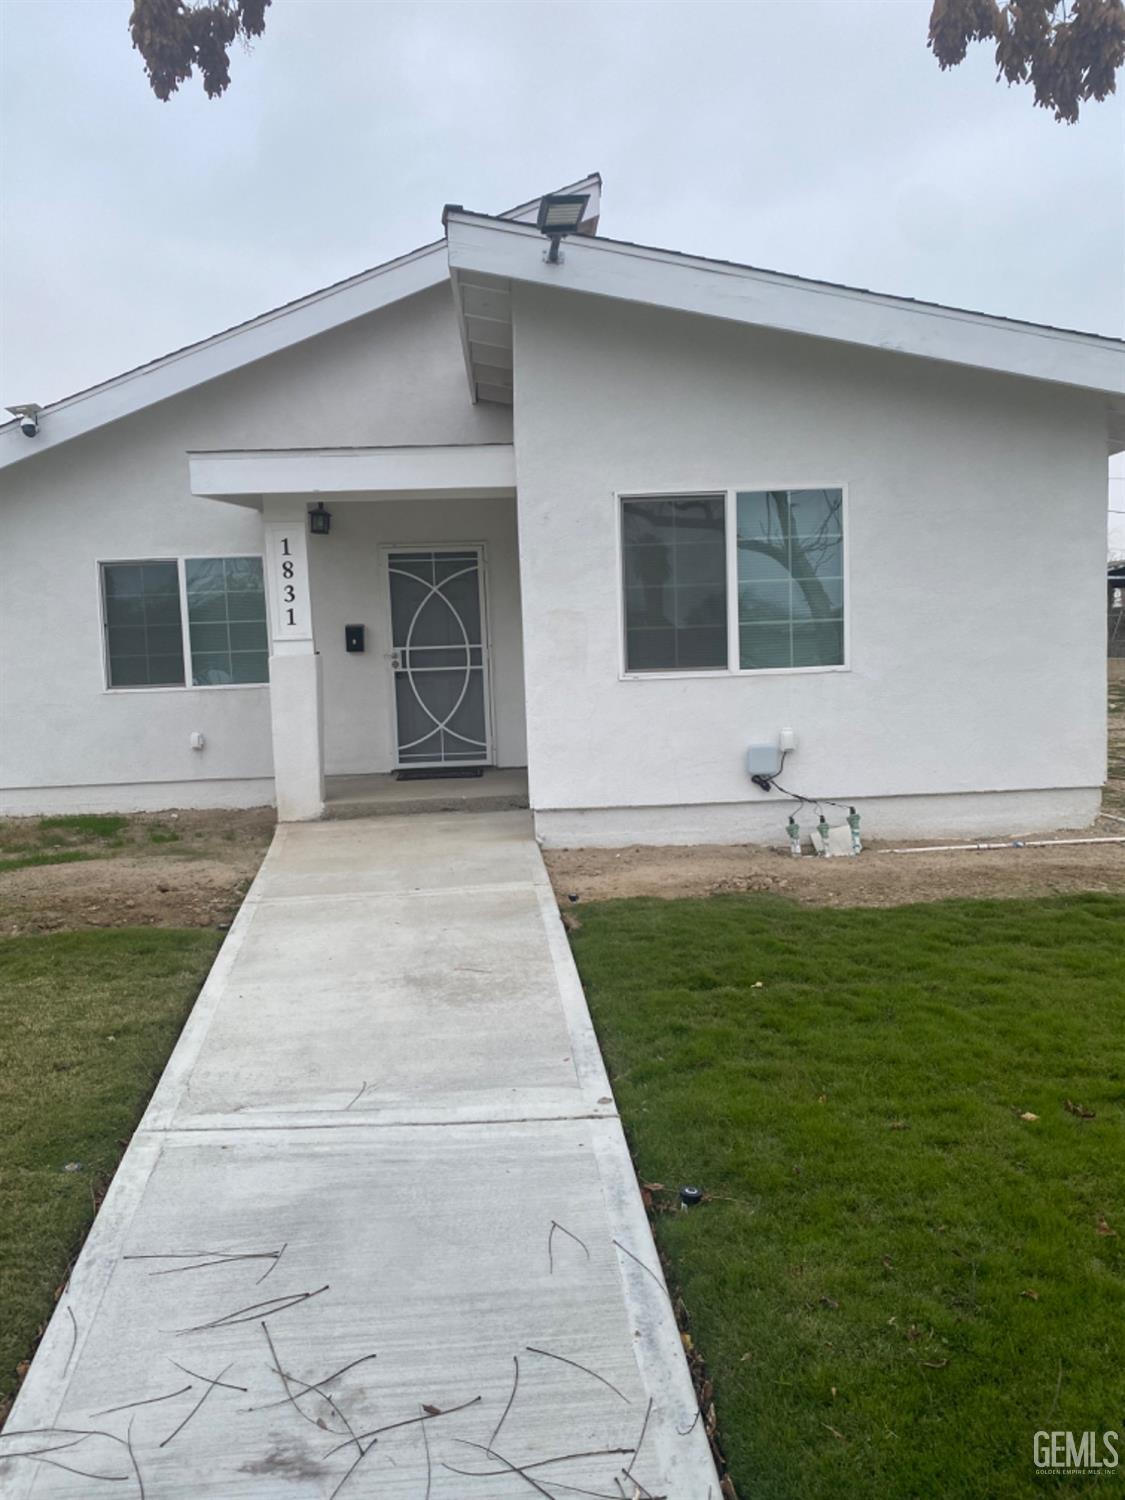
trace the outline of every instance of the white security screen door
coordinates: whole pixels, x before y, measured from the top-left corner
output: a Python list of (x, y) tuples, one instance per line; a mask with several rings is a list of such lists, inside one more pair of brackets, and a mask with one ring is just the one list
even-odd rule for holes
[(487, 674), (488, 664), (481, 548), (393, 550), (387, 556), (397, 734), (397, 760), (400, 767), (434, 767), (491, 764)]

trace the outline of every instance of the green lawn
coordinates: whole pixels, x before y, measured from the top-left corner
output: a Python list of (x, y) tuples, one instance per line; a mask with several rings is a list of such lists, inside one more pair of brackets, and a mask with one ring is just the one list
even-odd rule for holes
[(1121, 1479), (1035, 1480), (1032, 1447), (1035, 1429), (1125, 1429), (1125, 897), (1097, 895), (1036, 901), (958, 902), (880, 910), (812, 910), (767, 897), (722, 896), (702, 901), (624, 901), (584, 907), (572, 942), (642, 1180), (698, 1184), (714, 1197), (697, 1209), (658, 1214), (654, 1231), (714, 1384), (721, 1442), (742, 1496), (1006, 1500), (1057, 1487), (1072, 1495), (1117, 1493)]
[(0, 939), (0, 1419), (15, 1388), (17, 1364), (27, 1358), (93, 1217), (94, 1205), (140, 1116), (222, 939), (214, 930), (124, 929)]

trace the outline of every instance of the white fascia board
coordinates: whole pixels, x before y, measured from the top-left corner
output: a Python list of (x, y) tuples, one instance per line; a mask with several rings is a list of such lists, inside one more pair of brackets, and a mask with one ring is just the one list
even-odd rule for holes
[(449, 262), (453, 272), (473, 271), (523, 282), (661, 307), (763, 327), (1125, 396), (1125, 343), (893, 298), (882, 294), (799, 281), (777, 274), (589, 237), (572, 236), (564, 240), (559, 264), (546, 262), (544, 236), (526, 227), (463, 213), (449, 213), (446, 222)]
[(28, 439), (14, 422), (0, 430), (0, 468), (22, 461), (92, 430), (292, 346), (448, 280), (449, 274), (444, 240), (438, 242), (227, 331), (44, 408), (37, 437)]
[(264, 495), (395, 495), (419, 497), (437, 492), (452, 495), (464, 493), (515, 494), (514, 445), (496, 444), (340, 449), (310, 449), (189, 453), (190, 487), (194, 495), (238, 501)]

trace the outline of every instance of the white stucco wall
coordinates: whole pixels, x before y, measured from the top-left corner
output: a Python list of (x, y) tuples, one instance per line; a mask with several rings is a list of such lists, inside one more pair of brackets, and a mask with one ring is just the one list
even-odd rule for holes
[[(322, 659), (325, 713), (325, 768), (328, 775), (390, 770), (395, 763), (395, 729), (392, 674), (386, 658), (391, 649), (384, 547), (483, 544), (484, 552), (495, 761), (500, 766), (526, 765), (523, 671), (515, 500), (510, 498), (442, 500), (366, 501), (349, 499), (332, 503), (332, 530), (327, 538), (309, 538), (310, 575), (316, 645)], [(354, 622), (366, 626), (366, 649), (362, 654), (345, 652), (344, 627)]]
[[(804, 794), (877, 804), (883, 821), (870, 832), (941, 831), (940, 797), (953, 826), (1028, 828), (1089, 821), (1105, 771), (1104, 557), (1105, 427), (1098, 401), (1073, 390), (555, 291), (515, 288), (516, 450), (528, 705), (530, 789), (541, 835), (550, 843), (688, 842), (694, 839), (776, 838), (786, 813), (750, 784), (742, 765), (745, 746), (791, 726), (799, 738), (783, 781)], [(803, 483), (847, 485), (849, 671), (621, 681), (615, 491), (782, 487)]]
[[(273, 797), (268, 688), (157, 689), (105, 692), (97, 561), (261, 551), (263, 525), (257, 512), (191, 496), (186, 452), (210, 449), (509, 441), (510, 412), (470, 405), (450, 291), (441, 286), (34, 458), (0, 474), (0, 809), (10, 812), (264, 803)], [(344, 738), (347, 766), (365, 770), (354, 740)], [(191, 751), (188, 737), (198, 729), (207, 737), (204, 752)]]

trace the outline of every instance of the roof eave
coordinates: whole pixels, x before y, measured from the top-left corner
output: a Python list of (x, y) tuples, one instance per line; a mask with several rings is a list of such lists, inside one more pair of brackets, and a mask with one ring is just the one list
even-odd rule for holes
[(638, 303), (1102, 392), (1125, 414), (1125, 342), (907, 300), (600, 238), (570, 237), (557, 264), (545, 260), (543, 237), (533, 228), (463, 211), (449, 211), (446, 222), (449, 264), (454, 275), (480, 275)]

